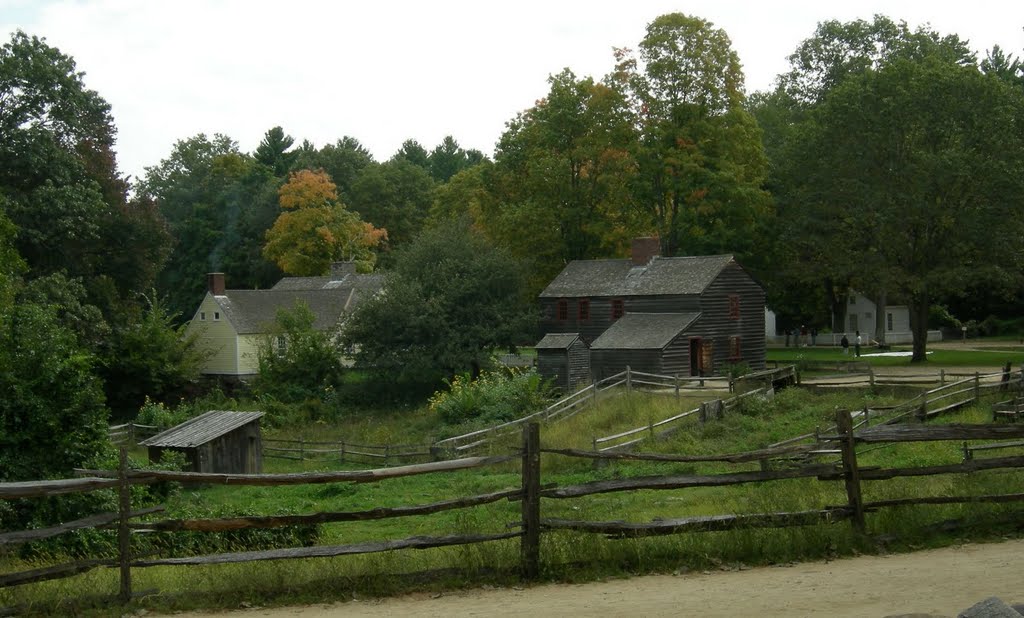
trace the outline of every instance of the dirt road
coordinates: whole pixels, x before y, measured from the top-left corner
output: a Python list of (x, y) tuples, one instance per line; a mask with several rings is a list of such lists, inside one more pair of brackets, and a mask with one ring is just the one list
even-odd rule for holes
[(990, 544), (976, 544), (887, 556), (870, 556), (789, 566), (683, 574), (675, 576), (649, 576), (576, 585), (551, 584), (519, 589), (495, 589), (460, 591), (441, 595), (417, 594), (380, 600), (364, 600), (328, 605), (249, 610), (216, 614), (195, 613), (175, 615), (195, 618), (227, 615), (233, 618), (333, 616), (351, 618), (387, 617), (518, 616), (537, 618), (551, 616), (651, 617), (720, 616), (795, 617), (801, 616), (874, 617), (914, 614), (921, 616), (952, 616), (992, 595), (1008, 603), (1024, 602), (1024, 539)]

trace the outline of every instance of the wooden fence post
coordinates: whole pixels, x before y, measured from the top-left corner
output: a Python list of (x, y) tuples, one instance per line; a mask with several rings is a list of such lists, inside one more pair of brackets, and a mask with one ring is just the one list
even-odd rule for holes
[(852, 524), (857, 532), (864, 533), (866, 529), (858, 466), (856, 460), (855, 441), (853, 429), (852, 417), (849, 411), (837, 410), (836, 415), (837, 431), (841, 437), (840, 441), (845, 485), (848, 497), (848, 503), (853, 512)]
[(940, 380), (940, 386), (944, 386), (945, 384), (945, 371), (944, 369), (940, 369), (940, 376), (939, 374)]
[(975, 371), (974, 394), (974, 402), (976, 403), (980, 402), (981, 393), (980, 380), (980, 373)]
[(130, 536), (131, 532), (128, 526), (131, 509), (131, 502), (130, 485), (128, 479), (128, 462), (127, 449), (122, 446), (119, 450), (118, 490), (119, 500), (118, 545), (119, 551), (120, 585), (119, 597), (122, 603), (127, 603), (131, 600), (132, 592), (130, 563), (131, 559), (130, 550)]
[(868, 405), (865, 405), (863, 409), (864, 423), (865, 427), (868, 427), (870, 422), (870, 410)]
[(675, 397), (677, 404), (679, 403), (680, 399), (680, 380), (679, 375), (677, 372), (674, 377)]
[(631, 369), (629, 365), (627, 365), (625, 373), (626, 373), (625, 380), (627, 396), (631, 393), (632, 387)]
[(868, 368), (869, 378), (869, 385), (872, 390), (875, 386), (875, 375), (873, 370), (874, 369), (870, 367)]
[(537, 579), (539, 572), (540, 526), (540, 446), (539, 423), (529, 423), (523, 427), (522, 489), (523, 493), (521, 503), (522, 523), (521, 552), (521, 565), (522, 577), (527, 580)]

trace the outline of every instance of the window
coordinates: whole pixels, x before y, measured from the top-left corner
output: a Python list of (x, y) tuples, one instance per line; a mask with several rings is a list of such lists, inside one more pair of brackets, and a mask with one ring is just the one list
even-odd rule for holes
[(849, 304), (851, 305), (855, 305), (856, 303), (856, 295), (854, 294), (850, 294), (849, 299)]
[(578, 317), (577, 315), (579, 321), (589, 321), (590, 317), (590, 303), (589, 299), (581, 299), (577, 301)]
[(741, 338), (738, 336), (731, 336), (730, 339), (730, 355), (729, 357), (730, 361), (739, 361), (742, 359), (741, 344)]
[(278, 356), (283, 356), (287, 349), (287, 341), (286, 336), (280, 335), (275, 338), (275, 349)]
[(200, 312), (200, 320), (205, 321), (206, 319), (206, 313), (204, 312)]
[(214, 312), (214, 320), (220, 320), (220, 313), (218, 312)]
[(893, 315), (892, 313), (887, 313), (887, 325), (886, 329), (889, 331), (893, 331), (894, 329), (893, 324), (894, 320)]
[(624, 315), (624, 301), (621, 299), (613, 299), (611, 306), (611, 316), (612, 320), (616, 320), (620, 318)]
[(729, 304), (729, 315), (730, 319), (736, 320), (740, 319), (740, 299), (739, 295), (732, 294), (728, 296)]
[(565, 299), (559, 299), (557, 303), (556, 319), (559, 321), (566, 321), (568, 318), (568, 301)]

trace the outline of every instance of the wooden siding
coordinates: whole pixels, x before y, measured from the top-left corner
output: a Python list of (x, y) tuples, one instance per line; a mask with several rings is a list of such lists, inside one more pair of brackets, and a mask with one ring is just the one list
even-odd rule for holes
[(149, 459), (154, 462), (159, 462), (165, 450), (183, 453), (188, 461), (189, 472), (247, 474), (258, 474), (262, 472), (262, 450), (260, 426), (258, 421), (254, 421), (210, 441), (192, 448), (160, 447), (149, 446), (148, 451)]
[(650, 373), (662, 374), (662, 350), (612, 349), (600, 349), (591, 351), (592, 370), (596, 380), (604, 378), (625, 370), (628, 365), (633, 370)]
[[(203, 374), (226, 375), (237, 375), (251, 372), (240, 372), (238, 360), (238, 337), (234, 328), (213, 296), (208, 292), (185, 331), (187, 336), (196, 335), (196, 349), (209, 355), (206, 359), (201, 370)], [(219, 313), (219, 319), (213, 319)]]
[(259, 345), (267, 335), (259, 334), (249, 334), (239, 336), (237, 341), (238, 357), (238, 375), (250, 375), (258, 373), (258, 353)]
[(541, 328), (543, 333), (563, 333), (578, 332), (589, 345), (615, 322), (612, 318), (614, 300), (622, 300), (625, 313), (674, 313), (695, 312), (700, 310), (700, 297), (689, 295), (665, 295), (660, 296), (610, 297), (588, 297), (590, 319), (585, 321), (578, 320), (578, 298), (565, 298), (568, 302), (568, 320), (557, 320), (557, 304), (560, 299), (550, 298), (541, 298)]
[[(711, 339), (714, 343), (714, 374), (722, 374), (726, 365), (734, 362), (745, 362), (754, 370), (765, 369), (765, 320), (764, 316), (765, 296), (761, 287), (740, 267), (734, 263), (726, 267), (706, 289), (700, 299), (702, 316), (690, 330), (689, 335)], [(741, 357), (738, 361), (730, 360), (730, 337), (740, 337)], [(730, 318), (730, 295), (739, 295), (740, 311), (739, 319)]]
[(577, 340), (567, 349), (537, 349), (537, 367), (539, 375), (546, 379), (551, 379), (554, 386), (565, 391), (573, 391), (589, 383), (591, 376), (590, 361), (591, 363), (590, 351), (582, 340)]

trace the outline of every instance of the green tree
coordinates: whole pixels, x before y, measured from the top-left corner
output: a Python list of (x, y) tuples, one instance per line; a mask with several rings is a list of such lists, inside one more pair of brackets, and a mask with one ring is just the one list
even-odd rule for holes
[(369, 151), (355, 137), (345, 136), (333, 144), (329, 144), (318, 150), (308, 151), (303, 149), (292, 169), (323, 169), (337, 186), (338, 195), (341, 202), (347, 204), (353, 204), (352, 187), (364, 169), (375, 162)]
[(430, 208), (432, 191), (435, 185), (427, 171), (403, 158), (395, 158), (382, 164), (373, 163), (364, 168), (352, 185), (350, 206), (361, 218), (377, 227), (387, 229), (389, 246), (398, 247), (411, 241), (422, 228)]
[(385, 230), (376, 228), (360, 219), (356, 214), (345, 209), (338, 199), (335, 185), (323, 171), (301, 170), (292, 174), (289, 181), (279, 191), (280, 204), (284, 210), (267, 233), (263, 252), (265, 257), (277, 263), (284, 272), (300, 276), (324, 275), (333, 261), (356, 261), (363, 271), (371, 271), (377, 257), (373, 250), (387, 238)]
[(763, 188), (768, 170), (758, 125), (744, 107), (743, 76), (737, 56), (726, 33), (702, 19), (675, 13), (655, 18), (639, 46), (638, 59), (621, 50), (612, 83), (630, 93), (640, 125), (641, 143), (637, 158), (641, 178), (635, 198), (652, 217), (666, 255), (734, 252), (744, 258), (755, 251), (754, 241), (771, 213), (770, 197)]
[(1019, 125), (1024, 117), (1024, 94), (1020, 89), (939, 56), (920, 60), (898, 58), (875, 70), (869, 70), (837, 87), (814, 112), (813, 121), (800, 136), (800, 195), (808, 212), (827, 215), (833, 222), (821, 239), (821, 252), (838, 252), (860, 261), (870, 273), (909, 301), (914, 339), (913, 361), (926, 361), (926, 330), (930, 304), (962, 291), (970, 280), (984, 279), (994, 285), (1019, 284), (1023, 251), (1024, 219), (1019, 216), (1019, 196), (1024, 188), (1024, 133), (1007, 128)]
[(256, 391), (286, 402), (300, 402), (310, 398), (323, 398), (326, 389), (338, 387), (343, 371), (341, 362), (342, 351), (336, 332), (316, 330), (313, 326), (316, 317), (303, 302), (297, 302), (292, 309), (278, 311), (273, 329), (258, 345), (258, 360), (259, 370), (254, 386)]
[(294, 145), (294, 138), (284, 133), (282, 127), (276, 126), (267, 131), (263, 139), (253, 154), (253, 158), (258, 162), (268, 167), (277, 177), (284, 177), (290, 172), (299, 153), (287, 151)]
[(522, 258), (530, 260), (533, 288), (547, 283), (567, 260), (603, 257), (624, 252), (632, 237), (650, 232), (650, 220), (633, 206), (632, 186), (637, 177), (635, 119), (622, 92), (588, 78), (579, 79), (567, 69), (549, 79), (549, 95), (511, 121), (499, 142), (493, 170), (481, 171), (489, 176), (489, 185), (497, 200), (481, 214), (488, 234)]
[(410, 139), (405, 141), (392, 158), (392, 160), (397, 159), (403, 159), (430, 172), (430, 155), (424, 147), (417, 141), (413, 139)]
[(344, 343), (356, 349), (356, 365), (397, 376), (404, 383), (430, 391), (442, 380), (467, 371), (476, 376), (487, 364), (494, 349), (511, 348), (533, 333), (528, 332), (534, 322), (523, 294), (523, 279), (519, 265), (507, 252), (495, 248), (463, 222), (434, 228), (424, 232), (411, 244), (397, 251), (395, 269), (387, 277), (384, 292), (359, 306), (344, 327), (342, 335)]

